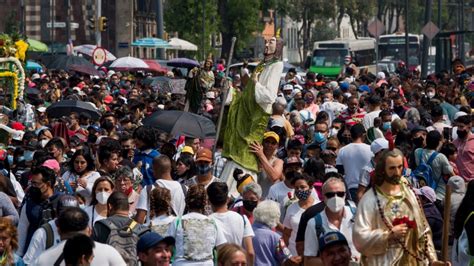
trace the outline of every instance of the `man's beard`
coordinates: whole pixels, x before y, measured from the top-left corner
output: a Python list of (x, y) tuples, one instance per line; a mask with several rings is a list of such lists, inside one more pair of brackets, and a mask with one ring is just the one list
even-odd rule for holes
[(393, 175), (391, 176), (385, 175), (384, 180), (385, 181), (393, 185), (397, 185), (400, 184), (401, 176), (402, 175)]

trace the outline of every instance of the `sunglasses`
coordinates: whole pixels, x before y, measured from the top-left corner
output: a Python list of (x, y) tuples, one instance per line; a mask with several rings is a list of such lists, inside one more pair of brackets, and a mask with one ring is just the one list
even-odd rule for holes
[(327, 150), (335, 151), (338, 149), (335, 147), (326, 147)]
[(337, 196), (341, 198), (345, 196), (346, 194), (346, 192), (329, 192), (325, 193), (326, 198), (332, 198), (337, 195)]

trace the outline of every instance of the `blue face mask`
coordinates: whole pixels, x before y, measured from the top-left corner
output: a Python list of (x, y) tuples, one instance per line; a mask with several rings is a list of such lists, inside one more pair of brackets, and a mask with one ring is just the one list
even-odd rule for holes
[(391, 122), (384, 122), (382, 128), (384, 131), (389, 131), (387, 130), (391, 129)]
[(327, 139), (323, 133), (319, 132), (318, 132), (314, 135), (314, 139), (316, 143), (320, 146), (321, 150), (325, 150), (327, 145)]
[(24, 152), (24, 157), (25, 161), (29, 162), (33, 160), (34, 152), (35, 151), (31, 151), (27, 150), (25, 151)]
[(211, 170), (211, 166), (207, 164), (205, 165), (197, 165), (197, 171), (198, 175), (206, 175)]
[(13, 165), (13, 159), (14, 159), (13, 155), (8, 155), (7, 158), (9, 165)]

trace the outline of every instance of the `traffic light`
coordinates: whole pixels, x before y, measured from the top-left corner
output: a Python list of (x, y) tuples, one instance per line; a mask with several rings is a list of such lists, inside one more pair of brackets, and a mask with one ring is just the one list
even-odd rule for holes
[(102, 16), (102, 17), (99, 18), (99, 31), (106, 31), (108, 27), (108, 18)]
[(89, 25), (88, 23), (88, 28), (91, 30), (95, 30), (96, 28), (96, 23), (95, 18), (96, 17), (90, 16), (88, 18)]

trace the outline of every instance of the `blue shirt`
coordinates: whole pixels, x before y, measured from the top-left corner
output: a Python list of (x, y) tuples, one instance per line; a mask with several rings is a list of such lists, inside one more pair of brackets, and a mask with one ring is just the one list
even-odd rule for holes
[(140, 170), (143, 176), (143, 179), (141, 183), (142, 187), (145, 187), (146, 185), (150, 185), (154, 183), (155, 179), (153, 175), (152, 165), (153, 161), (154, 158), (160, 155), (161, 154), (157, 151), (153, 149), (148, 149), (150, 150), (143, 151), (139, 151), (134, 155), (133, 162), (134, 164), (138, 164), (140, 161), (142, 164)]
[(254, 221), (253, 228), (255, 236), (252, 239), (253, 244), (255, 253), (255, 261), (254, 265), (272, 265), (278, 266), (284, 261), (285, 257), (280, 250), (280, 242), (281, 236), (277, 233), (273, 231), (266, 225)]

